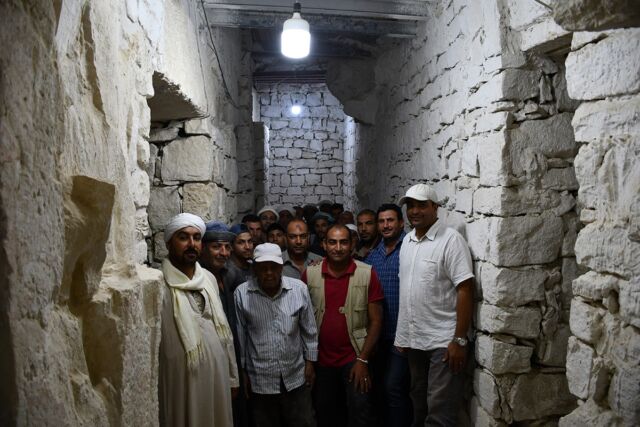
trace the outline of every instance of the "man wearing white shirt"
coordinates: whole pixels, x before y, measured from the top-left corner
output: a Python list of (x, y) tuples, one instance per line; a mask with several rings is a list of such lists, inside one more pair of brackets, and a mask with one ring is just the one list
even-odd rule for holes
[(468, 358), (468, 335), (473, 311), (473, 273), (471, 257), (466, 241), (458, 232), (445, 226), (437, 217), (439, 199), (434, 189), (425, 184), (416, 184), (400, 200), (400, 205), (407, 203), (407, 218), (415, 230), (405, 236), (400, 251), (400, 302), (395, 344), (400, 350), (407, 351), (411, 374), (411, 396), (414, 407), (414, 426), (457, 426), (457, 416), (463, 397), (464, 378), (462, 373)]

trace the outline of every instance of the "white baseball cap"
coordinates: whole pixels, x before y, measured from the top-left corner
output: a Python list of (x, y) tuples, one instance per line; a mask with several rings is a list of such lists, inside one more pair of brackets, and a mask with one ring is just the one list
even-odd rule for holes
[(257, 215), (259, 218), (261, 214), (265, 212), (273, 212), (276, 217), (276, 221), (280, 220), (279, 219), (279, 215), (278, 212), (275, 207), (271, 206), (264, 206), (263, 208), (258, 211)]
[(399, 199), (399, 205), (403, 205), (407, 200), (405, 199), (412, 199), (420, 201), (424, 201), (429, 200), (439, 205), (441, 203), (439, 198), (435, 190), (430, 186), (426, 184), (417, 184), (409, 188), (404, 196)]
[(271, 243), (264, 243), (257, 246), (254, 251), (254, 262), (258, 263), (263, 262), (274, 262), (281, 265), (283, 264), (282, 251), (278, 245)]

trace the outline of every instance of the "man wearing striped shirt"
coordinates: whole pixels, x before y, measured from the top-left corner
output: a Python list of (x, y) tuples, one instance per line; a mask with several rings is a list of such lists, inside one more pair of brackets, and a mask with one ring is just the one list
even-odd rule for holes
[(237, 288), (234, 294), (236, 308), (238, 333), (241, 355), (241, 363), (244, 373), (245, 389), (250, 400), (256, 427), (286, 426), (291, 427), (315, 427), (311, 396), (311, 388), (315, 379), (313, 363), (317, 360), (318, 352), (317, 331), (313, 308), (307, 286), (299, 280), (282, 276), (282, 253), (278, 245), (266, 243), (257, 246), (254, 252), (254, 276)]

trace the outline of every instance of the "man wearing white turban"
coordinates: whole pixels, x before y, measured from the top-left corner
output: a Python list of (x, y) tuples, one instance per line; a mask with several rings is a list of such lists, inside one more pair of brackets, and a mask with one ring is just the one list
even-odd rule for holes
[(159, 378), (160, 426), (205, 426), (232, 427), (232, 394), (237, 392), (239, 381), (232, 335), (220, 301), (216, 279), (211, 273), (201, 267), (197, 262), (202, 249), (202, 238), (206, 229), (203, 220), (194, 214), (182, 213), (173, 218), (165, 227), (165, 242), (170, 255), (161, 263), (167, 287), (164, 294), (161, 325), (162, 333), (160, 347)]

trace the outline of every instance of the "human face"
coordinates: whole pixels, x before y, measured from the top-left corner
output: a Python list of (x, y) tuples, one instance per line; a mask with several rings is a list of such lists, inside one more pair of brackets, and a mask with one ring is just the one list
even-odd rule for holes
[(349, 229), (339, 227), (330, 229), (325, 239), (325, 248), (329, 262), (333, 264), (340, 264), (345, 262), (351, 257), (352, 241)]
[(276, 222), (277, 218), (275, 214), (273, 212), (269, 211), (265, 211), (259, 216), (262, 227), (262, 230), (266, 230), (272, 224)]
[(417, 233), (423, 234), (436, 222), (438, 205), (437, 205), (431, 201), (420, 201), (408, 198), (407, 201), (407, 217), (412, 225), (416, 230)]
[(314, 228), (315, 232), (318, 237), (318, 238), (322, 239), (324, 238), (329, 227), (329, 223), (326, 219), (320, 218), (322, 219), (317, 219), (314, 224)]
[(330, 212), (333, 217), (334, 218), (338, 218), (339, 216), (343, 211), (343, 209), (338, 207), (332, 207), (330, 210)]
[(251, 234), (254, 245), (254, 246), (260, 244), (262, 240), (262, 227), (261, 222), (246, 222), (246, 224), (245, 224), (249, 230), (250, 234)]
[(293, 218), (292, 214), (287, 210), (282, 210), (284, 211), (279, 212), (279, 222), (285, 229), (288, 224)]
[(294, 254), (300, 256), (306, 256), (309, 244), (309, 234), (307, 224), (300, 220), (295, 220), (290, 222), (287, 228), (287, 232), (286, 236), (287, 240), (287, 247), (290, 254)]
[(194, 227), (186, 227), (175, 232), (166, 245), (169, 253), (169, 259), (175, 267), (186, 266), (194, 266), (200, 256), (202, 249), (202, 236), (199, 229)]
[(201, 258), (204, 266), (215, 271), (218, 271), (224, 267), (231, 254), (231, 244), (228, 242), (209, 242), (204, 244), (204, 248)]
[(283, 267), (281, 264), (269, 261), (259, 262), (254, 263), (254, 271), (259, 285), (262, 290), (271, 295), (275, 294), (280, 287)]
[(338, 217), (338, 223), (342, 224), (343, 225), (349, 224), (353, 224), (354, 220), (353, 213), (349, 211), (343, 211)]
[(236, 236), (234, 240), (232, 245), (234, 254), (239, 258), (244, 260), (248, 260), (252, 259), (253, 255), (254, 245), (252, 238), (251, 232), (243, 232)]
[(360, 236), (360, 240), (365, 243), (371, 242), (375, 240), (378, 234), (376, 219), (374, 215), (369, 213), (365, 213), (358, 216), (357, 220), (357, 224), (358, 232)]
[(391, 210), (387, 210), (379, 213), (377, 218), (378, 226), (378, 230), (382, 236), (385, 241), (390, 241), (395, 240), (399, 236), (403, 229), (404, 223), (402, 219), (398, 217), (397, 212)]
[(269, 243), (273, 243), (278, 245), (282, 250), (285, 250), (287, 246), (286, 245), (286, 237), (284, 232), (280, 230), (276, 229), (269, 231), (267, 238)]

